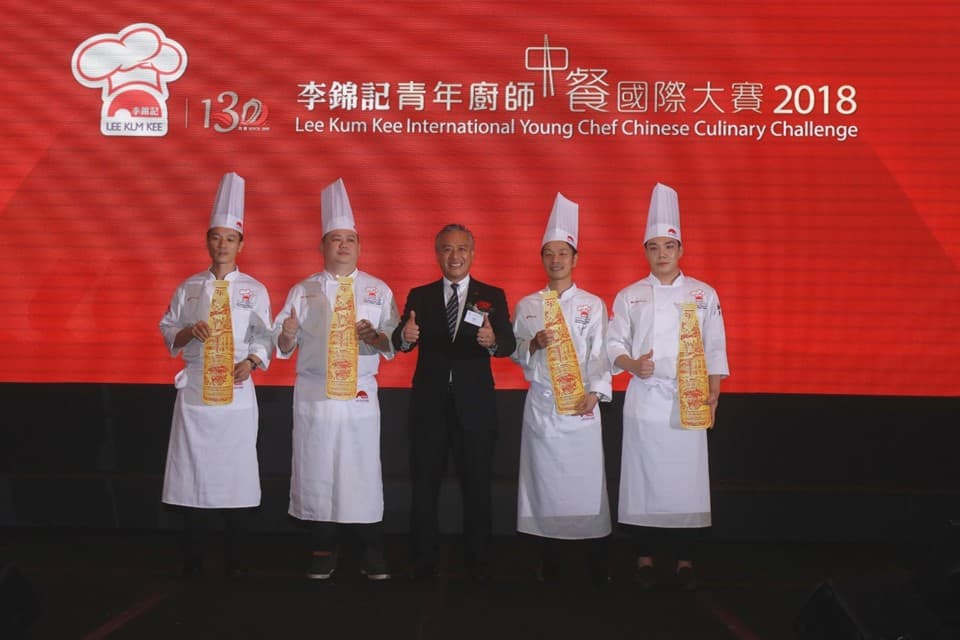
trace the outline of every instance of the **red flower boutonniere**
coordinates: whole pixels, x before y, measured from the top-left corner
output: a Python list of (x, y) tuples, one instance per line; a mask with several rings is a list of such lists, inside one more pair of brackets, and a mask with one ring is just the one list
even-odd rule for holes
[(488, 301), (483, 300), (479, 300), (474, 303), (474, 307), (478, 312), (483, 313), (490, 313), (492, 310), (492, 304)]

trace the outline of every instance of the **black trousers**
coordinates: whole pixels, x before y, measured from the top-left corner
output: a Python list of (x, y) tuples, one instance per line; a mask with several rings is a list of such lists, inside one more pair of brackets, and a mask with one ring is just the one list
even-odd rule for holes
[(384, 551), (384, 535), (382, 522), (368, 523), (345, 523), (310, 521), (301, 521), (309, 528), (312, 551), (317, 552), (336, 552), (339, 547), (353, 540), (358, 541), (365, 561), (383, 557)]
[(218, 521), (223, 528), (224, 567), (227, 571), (246, 568), (248, 549), (249, 527), (255, 507), (247, 508), (218, 508), (214, 509), (185, 507), (176, 507), (176, 511), (181, 514), (183, 525), (180, 536), (180, 545), (183, 556), (184, 568), (188, 570), (200, 570), (212, 527), (210, 525)]
[(580, 555), (585, 559), (587, 577), (591, 582), (604, 583), (608, 576), (608, 564), (610, 536), (599, 538), (576, 540), (565, 540), (521, 534), (536, 544), (539, 550), (541, 565), (541, 577), (546, 582), (557, 582), (569, 576), (565, 568), (573, 564), (571, 555)]
[(679, 561), (695, 561), (697, 542), (703, 528), (668, 528), (627, 525), (622, 525), (631, 536), (634, 553), (639, 557), (650, 557), (660, 554), (665, 554), (674, 558)]
[(441, 484), (451, 452), (459, 480), (463, 509), (463, 522), (464, 560), (467, 570), (477, 574), (489, 572), (491, 558), (492, 516), (492, 504), (491, 491), (493, 454), (496, 437), (495, 424), (486, 429), (464, 429), (458, 420), (454, 395), (451, 389), (437, 400), (442, 402), (443, 416), (441, 424), (410, 424), (412, 497), (411, 516), (411, 552), (414, 563), (420, 568), (432, 568), (436, 566), (439, 552), (438, 505)]

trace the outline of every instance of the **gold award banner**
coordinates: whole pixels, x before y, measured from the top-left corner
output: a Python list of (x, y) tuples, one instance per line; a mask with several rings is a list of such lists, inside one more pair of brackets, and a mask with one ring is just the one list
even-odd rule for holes
[(688, 429), (708, 429), (712, 427), (712, 419), (710, 407), (706, 402), (709, 396), (709, 388), (704, 349), (697, 316), (695, 303), (683, 303), (681, 310), (681, 322), (677, 368), (681, 427)]
[(581, 402), (585, 394), (581, 374), (580, 367), (575, 348), (559, 303), (557, 291), (542, 292), (544, 308), (544, 327), (555, 339), (546, 349), (548, 363), (557, 412), (562, 415), (574, 415), (576, 406)]
[(210, 328), (210, 335), (204, 343), (204, 353), (202, 383), (202, 400), (206, 405), (221, 405), (230, 404), (233, 399), (234, 348), (230, 302), (228, 289), (229, 283), (224, 280), (216, 280), (214, 286), (207, 324)]
[(358, 369), (358, 340), (356, 331), (355, 310), (353, 290), (353, 278), (343, 277), (337, 279), (339, 284), (337, 290), (328, 338), (327, 369), (327, 396), (332, 399), (345, 400), (352, 400), (356, 398)]

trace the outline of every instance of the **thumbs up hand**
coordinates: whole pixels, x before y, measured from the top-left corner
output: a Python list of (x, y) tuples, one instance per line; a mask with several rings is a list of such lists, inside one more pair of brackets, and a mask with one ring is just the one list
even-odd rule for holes
[(496, 345), (496, 337), (495, 335), (489, 319), (489, 314), (485, 314), (483, 323), (477, 333), (477, 343), (488, 349)]
[(654, 372), (655, 364), (653, 360), (653, 348), (649, 352), (640, 356), (639, 358), (634, 361), (635, 365), (632, 372), (640, 378), (648, 378), (652, 376)]
[(281, 354), (287, 355), (291, 353), (297, 344), (297, 338), (299, 331), (301, 325), (297, 316), (295, 307), (291, 307), (290, 315), (281, 322), (281, 330), (280, 334), (277, 338), (277, 346)]
[(289, 316), (285, 318), (282, 324), (282, 333), (289, 338), (295, 338), (300, 328), (300, 323), (297, 316), (295, 307), (293, 307)]
[(419, 326), (416, 321), (416, 315), (415, 310), (411, 310), (407, 322), (404, 324), (401, 335), (403, 342), (409, 344), (413, 344), (418, 342), (420, 335), (420, 331)]

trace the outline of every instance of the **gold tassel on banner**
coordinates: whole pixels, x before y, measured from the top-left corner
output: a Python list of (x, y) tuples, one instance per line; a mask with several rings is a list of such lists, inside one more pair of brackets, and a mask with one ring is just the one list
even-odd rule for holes
[(709, 396), (709, 384), (704, 349), (697, 316), (695, 303), (683, 303), (681, 311), (681, 321), (679, 347), (677, 366), (680, 416), (681, 426), (686, 429), (709, 429), (713, 426), (710, 406), (706, 403)]
[(211, 333), (204, 343), (204, 354), (202, 380), (202, 401), (208, 405), (220, 405), (231, 404), (233, 397), (234, 345), (232, 327), (232, 320), (229, 293), (229, 283), (225, 280), (215, 280), (207, 324)]
[(583, 400), (585, 393), (577, 354), (560, 306), (557, 291), (550, 290), (542, 293), (544, 313), (544, 327), (554, 338), (553, 342), (546, 347), (547, 357), (555, 403), (558, 413), (562, 415), (574, 415), (576, 406)]
[(338, 277), (338, 287), (335, 300), (328, 338), (327, 363), (327, 396), (332, 399), (345, 400), (356, 399), (358, 370), (358, 340), (356, 329), (355, 310), (353, 288), (353, 277)]

